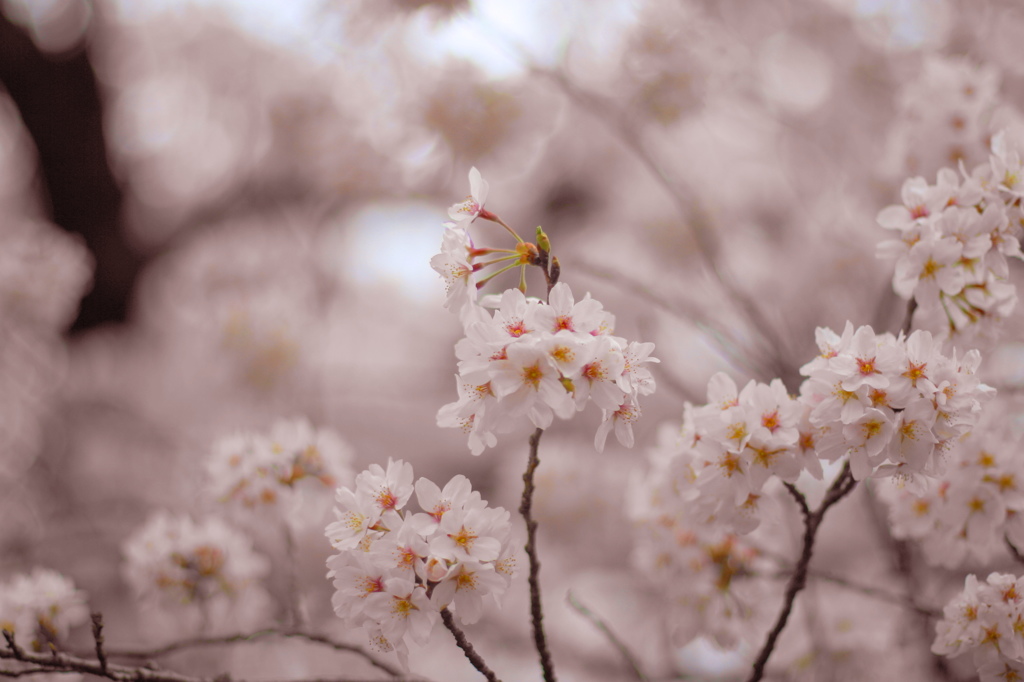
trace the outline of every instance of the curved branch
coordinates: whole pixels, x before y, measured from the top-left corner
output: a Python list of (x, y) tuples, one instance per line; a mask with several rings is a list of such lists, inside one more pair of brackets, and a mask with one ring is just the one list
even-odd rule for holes
[(532, 517), (532, 501), (534, 490), (534, 474), (539, 462), (538, 451), (540, 439), (544, 429), (539, 428), (530, 436), (529, 443), (530, 448), (528, 464), (523, 476), (524, 488), (519, 511), (525, 520), (527, 531), (527, 542), (525, 548), (530, 563), (529, 578), (531, 609), (531, 617), (535, 646), (539, 655), (545, 682), (555, 682), (554, 669), (544, 630), (539, 578), (540, 563), (536, 548), (536, 532), (538, 524)]
[(357, 646), (337, 641), (325, 636), (297, 630), (264, 629), (259, 631), (214, 637), (202, 637), (179, 640), (163, 646), (149, 649), (139, 649), (107, 650), (107, 656), (120, 658), (151, 659), (194, 648), (239, 643), (250, 643), (263, 638), (275, 636), (279, 637), (301, 639), (341, 651), (358, 654), (375, 667), (394, 677), (400, 677), (404, 674), (396, 668), (381, 660)]
[[(223, 682), (231, 678), (223, 674), (215, 677), (194, 677), (170, 671), (159, 670), (147, 665), (137, 667), (109, 664), (100, 653), (103, 649), (102, 637), (96, 638), (97, 660), (92, 660), (53, 649), (44, 653), (29, 652), (18, 645), (12, 632), (3, 629), (3, 636), (8, 647), (0, 649), (0, 660), (14, 661), (28, 665), (20, 669), (0, 669), (0, 677), (17, 677), (45, 672), (50, 673), (82, 673), (119, 682)], [(326, 679), (308, 678), (291, 682), (375, 682), (351, 678), (340, 678)], [(396, 674), (394, 682), (413, 682), (413, 679)], [(100, 618), (100, 627), (94, 629), (94, 638), (102, 629), (102, 622)], [(244, 682), (244, 680), (235, 680), (232, 682)]]
[(775, 625), (769, 634), (754, 664), (748, 682), (757, 682), (762, 679), (767, 662), (790, 616), (796, 596), (806, 585), (810, 561), (817, 532), (827, 510), (854, 489), (856, 484), (847, 461), (839, 475), (831, 485), (818, 509), (811, 513), (802, 494), (791, 484), (785, 485), (797, 502), (804, 516), (805, 528), (802, 551), (786, 589), (783, 606)]
[(602, 632), (609, 641), (619, 652), (631, 669), (634, 677), (639, 682), (647, 682), (648, 678), (644, 674), (636, 657), (629, 649), (615, 634), (603, 620), (576, 599), (570, 590), (565, 598), (571, 607), (588, 620), (592, 622), (597, 629)]
[(466, 656), (475, 668), (484, 675), (489, 682), (501, 682), (486, 664), (483, 659), (468, 640), (464, 633), (456, 624), (451, 613), (447, 608), (443, 608), (440, 612), (444, 624), (452, 633), (455, 638), (457, 645), (462, 649)]

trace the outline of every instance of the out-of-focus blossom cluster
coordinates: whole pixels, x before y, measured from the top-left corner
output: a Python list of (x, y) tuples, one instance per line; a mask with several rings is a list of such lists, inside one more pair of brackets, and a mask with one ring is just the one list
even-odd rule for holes
[(352, 455), (350, 449), (335, 432), (327, 429), (317, 429), (306, 419), (277, 420), (271, 427), (269, 433), (238, 433), (222, 438), (215, 443), (207, 467), (211, 494), (240, 517), (255, 516), (254, 512), (266, 510), (296, 526), (320, 523), (328, 508), (335, 488), (350, 482), (355, 474), (351, 468)]
[(1024, 212), (1019, 204), (1024, 192), (1024, 175), (1019, 150), (1003, 131), (993, 137), (989, 162), (978, 166), (969, 174), (960, 166), (961, 174), (946, 167), (939, 172), (935, 184), (928, 184), (922, 176), (908, 179), (902, 187), (902, 205), (891, 206), (879, 212), (878, 221), (883, 227), (899, 231), (900, 238), (879, 243), (878, 256), (896, 261), (893, 284), (896, 293), (906, 299), (914, 299), (919, 306), (914, 319), (918, 327), (931, 330), (960, 344), (980, 345), (997, 334), (999, 325), (1013, 312), (1017, 298), (1016, 288), (1008, 281), (1008, 257), (1022, 258), (1019, 239)]
[(270, 598), (261, 583), (270, 570), (269, 561), (254, 551), (251, 539), (216, 517), (208, 517), (198, 523), (188, 516), (157, 512), (125, 542), (123, 574), (140, 604), (148, 616), (160, 619), (170, 632), (191, 633), (202, 631), (209, 633), (256, 625), (269, 614)]
[(832, 462), (847, 456), (854, 479), (891, 475), (906, 479), (916, 475), (937, 476), (945, 469), (941, 455), (959, 439), (967, 435), (979, 419), (982, 403), (995, 392), (975, 376), (982, 358), (977, 350), (968, 351), (962, 358), (944, 355), (930, 332), (918, 330), (907, 337), (876, 333), (866, 325), (855, 331), (849, 322), (841, 336), (823, 327), (815, 332), (821, 355), (800, 368), (807, 378), (801, 388), (801, 402), (810, 408), (809, 423), (818, 430), (813, 443), (819, 456)]
[[(771, 584), (754, 576), (772, 566), (753, 545), (730, 529), (730, 520), (748, 530), (760, 523), (756, 502), (741, 508), (723, 505), (723, 524), (699, 502), (698, 473), (702, 468), (696, 450), (684, 446), (685, 437), (669, 428), (661, 430), (658, 446), (649, 452), (650, 468), (646, 475), (634, 477), (630, 482), (629, 515), (635, 526), (633, 563), (651, 582), (662, 599), (669, 604), (668, 619), (674, 642), (679, 645), (705, 634), (722, 647), (733, 647), (757, 633), (762, 623), (764, 597), (772, 588)], [(719, 383), (725, 375), (718, 375), (713, 382)]]
[(889, 153), (892, 165), (903, 173), (931, 173), (942, 167), (962, 163), (972, 166), (984, 160), (979, 151), (997, 129), (991, 126), (1010, 123), (1010, 111), (1002, 108), (999, 70), (992, 64), (976, 65), (965, 59), (934, 53), (925, 58), (917, 78), (906, 83), (898, 97), (896, 119), (890, 130)]
[(64, 645), (71, 629), (88, 621), (89, 613), (84, 592), (76, 588), (70, 579), (53, 570), (37, 567), (31, 573), (19, 575), (0, 585), (0, 629), (12, 632), (18, 645), (32, 651), (41, 652), (49, 651), (51, 645), (60, 648)]
[[(395, 651), (405, 665), (409, 642), (424, 644), (442, 609), (450, 607), (465, 624), (477, 622), (488, 604), (496, 604), (511, 582), (515, 567), (514, 546), (509, 511), (489, 507), (464, 476), (457, 475), (442, 488), (422, 477), (413, 485), (413, 468), (407, 462), (389, 460), (386, 469), (375, 463), (356, 477), (354, 489), (342, 488), (337, 491), (337, 520), (326, 528), (326, 535), (338, 553), (328, 558), (329, 575), (336, 589), (332, 602), (336, 614), (352, 628), (363, 628), (375, 650)], [(422, 512), (414, 512), (407, 506), (414, 493)]]
[(945, 606), (942, 620), (936, 625), (936, 637), (932, 646), (933, 653), (950, 657), (971, 653), (978, 670), (981, 682), (1007, 682), (1024, 679), (1024, 580), (1011, 574), (991, 573), (983, 584), (972, 574), (966, 577), (964, 590)]
[[(438, 414), (438, 426), (461, 428), (469, 437), (469, 448), (476, 456), (497, 443), (496, 433), (507, 433), (527, 419), (537, 428), (549, 428), (555, 416), (566, 420), (591, 401), (603, 410), (604, 418), (595, 435), (595, 448), (602, 450), (611, 431), (626, 448), (633, 445), (632, 423), (640, 417), (639, 396), (654, 393), (655, 382), (646, 364), (659, 361), (651, 356), (655, 344), (634, 342), (613, 335), (614, 316), (588, 294), (577, 302), (567, 284), (560, 282), (551, 287), (547, 301), (526, 297), (522, 289), (508, 289), (496, 300), (493, 314), (477, 303), (475, 272), (493, 262), (473, 264), (474, 256), (501, 250), (473, 248), (467, 229), (477, 217), (500, 220), (484, 208), (488, 186), (474, 167), (470, 172), (471, 198), (450, 207), (450, 215), (459, 222), (446, 224), (441, 253), (433, 258), (430, 265), (445, 278), (448, 294), (446, 307), (460, 314), (466, 336), (455, 346), (460, 368), (456, 380), (460, 400), (442, 407)], [(532, 264), (538, 253), (536, 246), (520, 241), (516, 249), (498, 261), (513, 260), (511, 266)]]
[(1020, 456), (1022, 438), (1007, 427), (1010, 415), (993, 404), (977, 428), (954, 446), (949, 455), (951, 464), (941, 477), (923, 482), (921, 490), (898, 490), (889, 509), (893, 532), (896, 537), (918, 541), (928, 564), (953, 568), (970, 559), (989, 561), (1003, 551), (1005, 538), (1018, 547), (1024, 547), (1024, 461)]

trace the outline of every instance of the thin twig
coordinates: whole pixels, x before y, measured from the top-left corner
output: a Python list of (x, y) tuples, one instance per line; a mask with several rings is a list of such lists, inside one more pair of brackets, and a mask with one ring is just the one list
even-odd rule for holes
[(259, 639), (274, 636), (301, 639), (326, 646), (339, 651), (355, 653), (361, 656), (372, 665), (394, 677), (399, 677), (404, 674), (396, 668), (365, 651), (358, 646), (336, 641), (326, 636), (295, 630), (265, 629), (250, 633), (241, 633), (217, 637), (205, 637), (180, 640), (157, 648), (138, 650), (108, 650), (107, 655), (111, 657), (150, 659), (193, 648), (228, 644), (253, 642)]
[(637, 659), (629, 649), (615, 634), (603, 620), (575, 598), (570, 590), (566, 596), (568, 604), (581, 615), (589, 620), (618, 650), (629, 666), (635, 679), (641, 682), (647, 682), (648, 678), (644, 674)]
[(534, 490), (534, 474), (539, 462), (538, 451), (540, 439), (544, 430), (538, 427), (529, 439), (530, 450), (527, 468), (523, 476), (524, 488), (519, 511), (525, 520), (527, 531), (527, 541), (525, 548), (530, 564), (528, 583), (530, 588), (531, 618), (535, 646), (538, 652), (545, 682), (555, 682), (554, 669), (543, 626), (543, 617), (539, 577), (540, 563), (536, 547), (536, 532), (538, 524), (532, 517), (532, 501)]
[[(134, 667), (112, 664), (98, 659), (94, 661), (78, 656), (57, 651), (54, 647), (45, 653), (28, 652), (18, 645), (12, 632), (6, 629), (2, 632), (8, 648), (0, 648), (0, 660), (11, 660), (30, 665), (15, 671), (0, 667), (0, 677), (18, 677), (29, 674), (46, 673), (83, 673), (119, 682), (223, 682), (232, 678), (224, 674), (213, 677), (194, 677), (169, 671), (157, 670), (148, 666)], [(353, 678), (307, 678), (302, 680), (292, 680), (286, 682), (378, 682), (371, 680), (361, 680)], [(416, 682), (411, 678), (395, 675), (395, 682)], [(246, 682), (243, 680), (233, 680), (233, 682)]]
[(762, 679), (767, 662), (790, 616), (796, 596), (805, 587), (816, 534), (827, 510), (854, 489), (856, 484), (847, 461), (839, 475), (831, 485), (818, 509), (812, 512), (808, 508), (805, 497), (793, 486), (787, 484), (787, 488), (799, 505), (804, 516), (805, 527), (802, 551), (786, 589), (783, 606), (775, 625), (769, 634), (754, 664), (748, 682), (757, 682)]
[(447, 608), (443, 608), (440, 613), (444, 624), (453, 635), (457, 644), (463, 651), (467, 658), (478, 671), (485, 676), (489, 682), (500, 682), (493, 671), (491, 671), (482, 658), (469, 641), (462, 630), (457, 626), (451, 613)]
[[(0, 668), (0, 677), (5, 677), (12, 678), (43, 673), (49, 673), (60, 672), (51, 668), (37, 667), (29, 667), (16, 670), (12, 670), (4, 668)], [(66, 672), (74, 672), (70, 670)]]
[(92, 628), (92, 632), (94, 640), (96, 656), (102, 671), (105, 673), (107, 669), (107, 659), (103, 648), (104, 642), (103, 633), (103, 621), (102, 614), (98, 612), (91, 613)]

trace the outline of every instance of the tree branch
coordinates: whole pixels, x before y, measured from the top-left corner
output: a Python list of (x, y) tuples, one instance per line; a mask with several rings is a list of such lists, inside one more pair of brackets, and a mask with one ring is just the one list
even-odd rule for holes
[(532, 499), (534, 491), (534, 474), (539, 462), (538, 451), (540, 439), (544, 429), (537, 428), (529, 439), (530, 453), (527, 467), (523, 476), (524, 486), (519, 512), (523, 516), (527, 530), (527, 542), (525, 548), (530, 563), (529, 580), (531, 603), (531, 617), (535, 646), (539, 655), (545, 682), (556, 682), (554, 669), (543, 626), (543, 618), (539, 579), (540, 562), (536, 551), (536, 532), (538, 524), (532, 517)]
[[(222, 674), (215, 677), (195, 677), (168, 671), (158, 670), (148, 666), (134, 667), (112, 664), (100, 659), (94, 661), (78, 656), (52, 649), (44, 653), (28, 652), (16, 643), (14, 634), (8, 630), (3, 630), (3, 636), (7, 644), (7, 649), (0, 648), (0, 660), (9, 660), (19, 662), (30, 666), (15, 670), (0, 668), (0, 677), (19, 677), (25, 675), (44, 673), (83, 673), (119, 682), (246, 682), (242, 680), (232, 680), (229, 676)], [(361, 680), (353, 678), (340, 678), (324, 679), (310, 678), (291, 682), (379, 682), (372, 680)], [(395, 673), (393, 682), (415, 682), (412, 678), (404, 677), (399, 673)]]
[(404, 674), (396, 668), (365, 651), (358, 646), (336, 641), (322, 635), (295, 630), (264, 629), (259, 631), (215, 637), (203, 637), (180, 640), (157, 648), (136, 650), (107, 650), (107, 655), (111, 657), (143, 659), (157, 658), (176, 652), (199, 647), (239, 643), (250, 643), (263, 638), (275, 636), (279, 637), (301, 639), (341, 651), (358, 654), (375, 667), (394, 677), (400, 677)]
[(568, 604), (581, 615), (592, 623), (616, 648), (628, 664), (635, 679), (641, 682), (648, 682), (648, 678), (644, 674), (637, 659), (625, 644), (619, 639), (605, 622), (576, 599), (570, 590), (566, 596)]
[(767, 662), (790, 616), (797, 594), (805, 587), (816, 534), (826, 511), (837, 502), (853, 490), (856, 484), (847, 461), (839, 475), (831, 485), (818, 509), (811, 513), (802, 494), (792, 484), (786, 484), (787, 489), (794, 497), (804, 516), (805, 528), (802, 551), (786, 589), (783, 606), (775, 625), (769, 634), (754, 664), (748, 682), (757, 682), (762, 679)]
[(455, 638), (457, 644), (463, 651), (467, 658), (480, 673), (484, 675), (489, 682), (501, 682), (486, 664), (483, 659), (468, 640), (464, 633), (456, 624), (451, 613), (447, 608), (443, 608), (440, 613), (444, 624), (452, 633)]

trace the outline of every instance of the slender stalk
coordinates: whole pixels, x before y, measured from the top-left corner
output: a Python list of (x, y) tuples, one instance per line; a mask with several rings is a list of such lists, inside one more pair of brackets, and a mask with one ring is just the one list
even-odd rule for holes
[(514, 262), (498, 270), (477, 281), (476, 286), (478, 289), (483, 287), (490, 280), (520, 265), (518, 262)]
[(555, 682), (554, 669), (544, 630), (539, 578), (540, 563), (536, 548), (536, 532), (538, 524), (532, 517), (532, 501), (534, 490), (534, 474), (539, 462), (538, 451), (540, 439), (544, 430), (538, 427), (529, 439), (530, 453), (527, 467), (523, 476), (524, 488), (519, 511), (525, 520), (527, 531), (527, 541), (525, 549), (529, 559), (529, 579), (532, 626), (535, 646), (538, 652), (545, 682)]
[(444, 624), (452, 633), (455, 638), (457, 644), (463, 651), (467, 658), (478, 671), (485, 676), (488, 682), (501, 682), (492, 671), (491, 671), (482, 658), (465, 636), (464, 632), (457, 626), (452, 615), (447, 608), (443, 608), (440, 613)]
[(106, 650), (108, 657), (139, 659), (153, 659), (177, 652), (199, 647), (241, 643), (250, 643), (269, 637), (277, 637), (301, 639), (340, 651), (351, 652), (359, 655), (372, 665), (394, 677), (401, 677), (402, 673), (395, 667), (379, 659), (357, 646), (333, 640), (325, 636), (307, 632), (285, 629), (266, 629), (258, 631), (214, 637), (202, 637), (180, 640), (157, 648), (136, 650)]
[(809, 508), (803, 494), (791, 484), (786, 483), (786, 488), (796, 501), (804, 518), (805, 527), (802, 551), (786, 589), (783, 606), (775, 625), (769, 634), (754, 664), (748, 682), (757, 682), (762, 679), (767, 662), (790, 616), (796, 596), (806, 585), (809, 567), (816, 535), (826, 511), (837, 502), (853, 490), (856, 484), (847, 461), (827, 492), (819, 508), (812, 512)]
[(474, 270), (480, 270), (484, 268), (514, 259), (518, 260), (522, 256), (518, 253), (513, 253), (510, 255), (503, 256), (488, 261), (476, 263), (474, 265)]
[(518, 242), (523, 242), (523, 240), (512, 228), (496, 215), (488, 211), (486, 212), (481, 212), (480, 217), (489, 220), (498, 224), (508, 231), (516, 240)]
[(95, 647), (95, 652), (100, 669), (103, 674), (106, 674), (108, 665), (104, 649), (104, 638), (102, 633), (104, 624), (102, 614), (98, 612), (91, 613), (92, 631)]
[(648, 678), (644, 674), (636, 657), (625, 644), (620, 640), (606, 623), (598, 616), (584, 605), (578, 601), (570, 590), (567, 594), (567, 601), (574, 610), (593, 623), (596, 628), (601, 631), (609, 641), (619, 652), (629, 666), (634, 678), (639, 682), (648, 682)]

